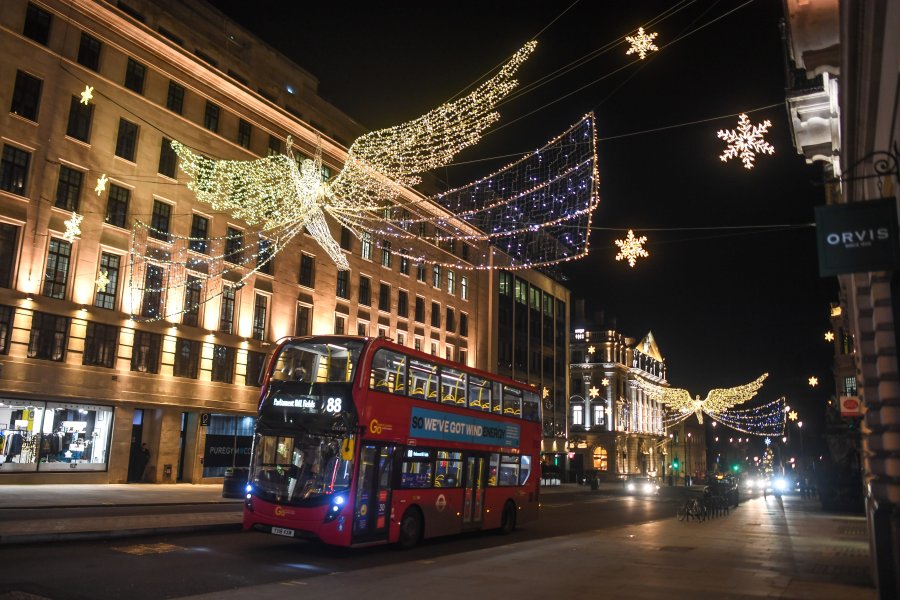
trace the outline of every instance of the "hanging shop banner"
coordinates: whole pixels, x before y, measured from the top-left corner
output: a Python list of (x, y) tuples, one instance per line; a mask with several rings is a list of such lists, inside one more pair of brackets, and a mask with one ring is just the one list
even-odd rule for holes
[(861, 404), (858, 397), (854, 396), (839, 396), (841, 416), (846, 418), (849, 417), (858, 417), (862, 416), (861, 409)]
[(892, 270), (900, 266), (900, 244), (898, 238), (897, 205), (893, 198), (836, 205), (819, 206), (815, 207), (817, 240), (820, 276), (825, 277), (848, 273)]

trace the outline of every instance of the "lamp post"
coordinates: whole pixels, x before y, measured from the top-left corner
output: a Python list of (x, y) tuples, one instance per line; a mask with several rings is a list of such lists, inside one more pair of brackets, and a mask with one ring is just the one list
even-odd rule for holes
[(690, 445), (692, 434), (691, 432), (687, 432), (686, 437), (685, 470), (685, 486), (689, 486), (690, 482), (689, 478), (691, 458), (690, 451), (691, 445)]

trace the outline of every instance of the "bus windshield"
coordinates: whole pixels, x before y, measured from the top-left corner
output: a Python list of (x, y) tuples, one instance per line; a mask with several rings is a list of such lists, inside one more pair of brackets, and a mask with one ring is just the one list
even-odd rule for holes
[(291, 341), (283, 346), (276, 358), (274, 370), (271, 377), (272, 381), (284, 381), (303, 382), (308, 384), (319, 383), (351, 383), (363, 345), (361, 341), (348, 340), (344, 341), (326, 341), (314, 339)]
[(250, 482), (261, 497), (287, 504), (295, 504), (349, 489), (352, 470), (352, 462), (346, 452), (342, 452), (342, 445), (349, 446), (349, 440), (331, 436), (304, 433), (293, 436), (258, 434), (254, 446), (253, 465)]

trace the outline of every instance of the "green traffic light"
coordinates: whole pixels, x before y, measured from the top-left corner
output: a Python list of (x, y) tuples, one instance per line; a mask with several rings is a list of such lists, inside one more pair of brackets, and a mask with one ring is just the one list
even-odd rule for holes
[(739, 471), (739, 465), (733, 465), (732, 470), (736, 472)]

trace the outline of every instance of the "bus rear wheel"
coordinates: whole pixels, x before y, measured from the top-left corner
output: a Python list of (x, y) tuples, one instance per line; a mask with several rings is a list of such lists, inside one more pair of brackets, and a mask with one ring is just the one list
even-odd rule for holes
[(422, 537), (423, 527), (423, 519), (420, 512), (414, 508), (410, 508), (404, 514), (400, 523), (398, 544), (399, 548), (406, 550), (414, 547), (418, 544)]
[(515, 505), (511, 502), (507, 502), (503, 510), (501, 522), (500, 533), (503, 535), (507, 535), (515, 531), (517, 514)]

